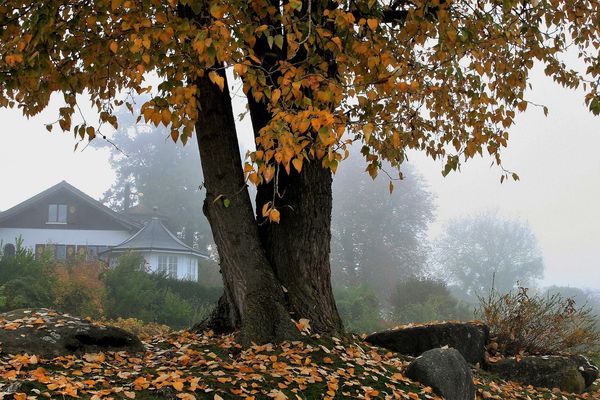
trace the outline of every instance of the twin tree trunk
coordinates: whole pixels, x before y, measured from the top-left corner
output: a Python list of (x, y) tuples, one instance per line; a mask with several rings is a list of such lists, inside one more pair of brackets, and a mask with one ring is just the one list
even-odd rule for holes
[[(208, 219), (218, 251), (224, 287), (224, 293), (212, 317), (200, 327), (209, 327), (220, 333), (239, 331), (242, 344), (274, 342), (297, 338), (299, 333), (291, 320), (308, 319), (313, 332), (329, 335), (341, 333), (342, 325), (335, 304), (331, 287), (329, 254), (331, 233), (332, 181), (331, 173), (315, 161), (305, 163), (301, 174), (280, 172), (278, 192), (284, 195), (276, 197), (276, 205), (281, 211), (281, 222), (277, 224), (264, 221), (261, 215), (254, 212), (244, 177), (233, 112), (225, 73), (221, 71), (225, 84), (223, 92), (207, 78), (200, 78), (195, 82), (198, 88), (199, 115), (196, 130), (207, 195), (204, 204), (204, 212)], [(257, 133), (269, 119), (265, 106), (250, 101), (250, 109), (254, 129)], [(263, 204), (273, 199), (273, 183), (258, 186), (256, 206), (260, 211)]]

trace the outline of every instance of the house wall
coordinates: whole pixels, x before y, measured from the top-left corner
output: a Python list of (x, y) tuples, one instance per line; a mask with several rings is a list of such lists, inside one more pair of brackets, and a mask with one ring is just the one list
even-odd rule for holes
[(184, 254), (178, 254), (162, 252), (141, 252), (145, 259), (150, 272), (157, 272), (159, 264), (159, 256), (177, 256), (177, 279), (185, 280), (190, 279), (188, 272), (189, 267), (196, 271), (195, 273), (196, 281), (198, 276), (198, 261), (196, 256)]
[(121, 243), (131, 236), (130, 232), (117, 230), (86, 230), (64, 229), (47, 229), (25, 228), (0, 228), (0, 241), (4, 244), (10, 243), (15, 244), (15, 238), (21, 236), (23, 240), (23, 245), (35, 251), (35, 244), (85, 245), (96, 246), (113, 246)]

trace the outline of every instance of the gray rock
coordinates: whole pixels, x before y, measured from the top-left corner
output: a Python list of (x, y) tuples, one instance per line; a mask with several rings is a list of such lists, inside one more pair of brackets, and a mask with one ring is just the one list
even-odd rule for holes
[(566, 392), (581, 393), (590, 386), (598, 377), (598, 368), (583, 356), (527, 356), (518, 360), (514, 358), (506, 358), (493, 363), (486, 364), (485, 368), (489, 371), (505, 379), (514, 381), (538, 387), (553, 388), (557, 388)]
[(136, 336), (124, 330), (118, 328), (95, 325), (86, 320), (46, 309), (22, 309), (0, 314), (0, 354), (18, 354), (27, 353), (49, 358), (71, 354), (80, 354), (110, 351), (126, 351), (132, 353), (144, 351), (144, 346)]
[(416, 357), (428, 350), (446, 346), (454, 348), (460, 352), (467, 362), (472, 364), (483, 363), (485, 354), (485, 348), (489, 335), (489, 328), (483, 324), (471, 323), (457, 323), (450, 322), (410, 327), (385, 331), (372, 334), (366, 338), (367, 342), (373, 345), (389, 349), (399, 353)]
[(463, 356), (456, 349), (450, 348), (440, 348), (430, 350), (425, 352), (411, 363), (406, 370), (406, 376), (412, 380), (431, 387), (435, 393), (443, 397), (447, 400), (474, 400), (476, 391), (470, 368)]

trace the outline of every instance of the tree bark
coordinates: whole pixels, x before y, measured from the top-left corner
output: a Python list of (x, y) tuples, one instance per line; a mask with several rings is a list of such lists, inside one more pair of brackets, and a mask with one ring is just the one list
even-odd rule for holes
[[(308, 318), (313, 332), (325, 334), (339, 334), (343, 330), (332, 293), (330, 262), (332, 183), (331, 172), (322, 168), (319, 161), (305, 162), (302, 173), (293, 172), (288, 176), (283, 170), (278, 173), (279, 191), (285, 195), (275, 201), (281, 212), (281, 224), (266, 222), (259, 214), (263, 204), (273, 198), (274, 183), (259, 186), (257, 192), (257, 218), (255, 219), (244, 180), (231, 103), (226, 83), (222, 93), (206, 78), (198, 80), (200, 107), (200, 116), (196, 130), (207, 192), (204, 211), (210, 223), (219, 254), (225, 291), (212, 318), (201, 327), (211, 327), (219, 332), (241, 329), (243, 341), (266, 342), (294, 338), (298, 333), (290, 319)], [(272, 118), (265, 104), (255, 102), (251, 94), (248, 98), (255, 136)], [(276, 64), (281, 54), (271, 50), (263, 36), (254, 49), (262, 61), (262, 67), (268, 69)], [(228, 199), (228, 207), (224, 207), (224, 199)], [(278, 76), (271, 76), (275, 84)]]
[(198, 88), (199, 116), (196, 127), (197, 138), (207, 193), (203, 210), (209, 221), (218, 250), (225, 291), (210, 325), (220, 332), (239, 329), (241, 344), (276, 342), (292, 338), (298, 334), (285, 307), (283, 291), (273, 272), (260, 241), (258, 230), (243, 173), (229, 91), (225, 74), (221, 71), (225, 84), (223, 92), (205, 76), (195, 82)]
[[(274, 182), (257, 186), (256, 211), (262, 245), (277, 277), (286, 290), (287, 308), (294, 319), (308, 318), (313, 332), (324, 334), (339, 334), (344, 330), (338, 313), (331, 285), (330, 247), (331, 237), (332, 183), (331, 172), (321, 167), (320, 160), (305, 161), (301, 174), (292, 169), (289, 175), (281, 168), (278, 173), (276, 194)], [(264, 104), (255, 102), (252, 96), (248, 96), (250, 112), (255, 136), (270, 121), (270, 116)], [(268, 223), (261, 214), (262, 206), (275, 198), (275, 206), (281, 211), (280, 224)]]

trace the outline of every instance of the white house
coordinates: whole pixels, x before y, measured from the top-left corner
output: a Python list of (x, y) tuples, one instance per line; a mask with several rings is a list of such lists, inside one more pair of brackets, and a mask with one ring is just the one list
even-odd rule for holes
[(148, 216), (149, 220), (144, 223), (138, 214), (130, 216), (115, 212), (63, 180), (62, 182), (5, 211), (0, 214), (0, 242), (2, 246), (13, 245), (19, 236), (22, 240), (22, 244), (39, 254), (50, 250), (58, 260), (65, 260), (77, 254), (92, 258), (108, 259), (113, 265), (117, 256), (128, 250), (138, 251), (144, 256), (151, 271), (163, 271), (174, 278), (198, 280), (198, 262), (204, 260), (210, 260), (208, 256), (188, 246), (175, 237), (162, 223), (157, 217)]
[(208, 256), (182, 242), (166, 228), (158, 217), (153, 217), (135, 234), (123, 242), (100, 254), (108, 256), (110, 265), (115, 265), (120, 255), (129, 251), (135, 251), (143, 256), (150, 272), (161, 272), (173, 278), (198, 281), (198, 265), (200, 260), (209, 260)]

